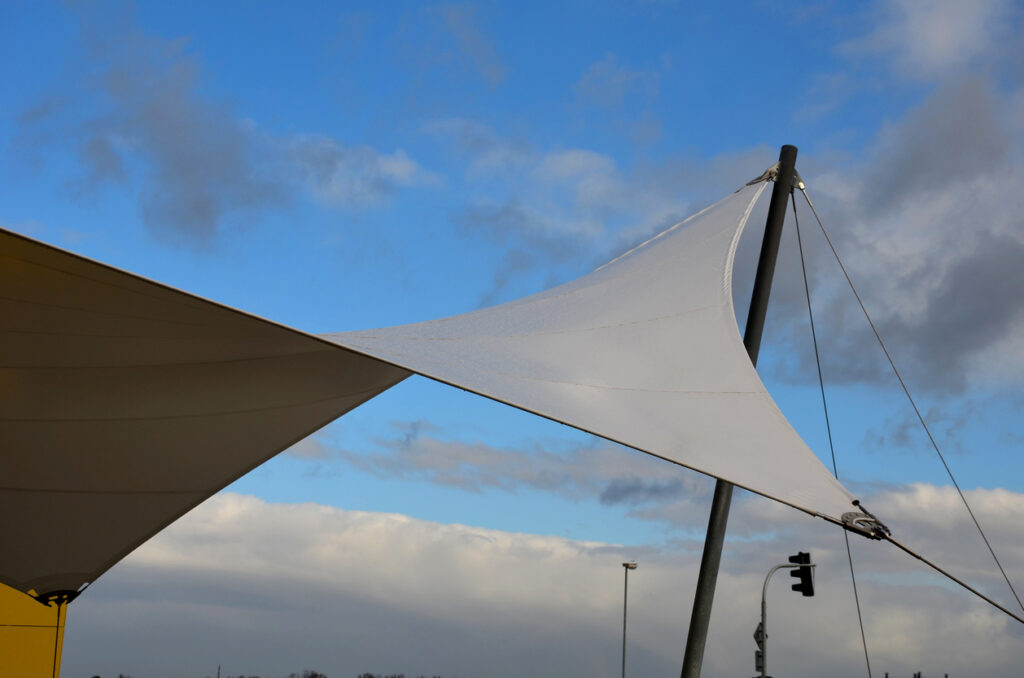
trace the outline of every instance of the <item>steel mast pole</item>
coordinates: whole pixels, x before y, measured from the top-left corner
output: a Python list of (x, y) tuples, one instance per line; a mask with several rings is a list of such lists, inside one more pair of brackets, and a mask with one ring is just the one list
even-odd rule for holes
[[(716, 483), (683, 660), (681, 678), (699, 678), (700, 674), (732, 495), (733, 485), (719, 478)], [(780, 152), (778, 168), (770, 201), (763, 240), (744, 335), (744, 345), (752, 363), (756, 366), (787, 203), (793, 186), (797, 148), (790, 145), (783, 145)]]

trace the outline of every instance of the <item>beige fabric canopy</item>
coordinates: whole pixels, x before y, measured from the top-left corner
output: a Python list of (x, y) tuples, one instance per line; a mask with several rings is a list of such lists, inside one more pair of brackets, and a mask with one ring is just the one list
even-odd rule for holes
[(739, 336), (731, 300), (732, 261), (740, 233), (765, 183), (744, 189), (582, 279), (525, 299), (449, 319), (374, 331), (313, 336), (210, 302), (6, 231), (0, 231), (0, 537), (0, 581), (36, 594), (77, 590), (186, 511), (276, 453), (415, 372), (501, 401), (734, 483), (816, 515), (837, 519), (851, 507), (852, 496), (833, 478), (781, 415), (749, 362)]
[(340, 415), (407, 377), (409, 372), (342, 349), (309, 336), (7, 232), (0, 232), (0, 516), (0, 581), (24, 591), (78, 590), (159, 530), (243, 474)]

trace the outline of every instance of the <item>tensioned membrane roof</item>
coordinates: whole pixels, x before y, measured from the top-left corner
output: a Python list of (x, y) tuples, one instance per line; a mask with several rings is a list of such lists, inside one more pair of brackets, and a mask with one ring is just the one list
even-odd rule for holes
[(246, 472), (355, 407), (415, 373), (503, 402), (733, 483), (812, 514), (838, 521), (854, 499), (808, 448), (778, 410), (746, 355), (732, 308), (732, 264), (740, 234), (765, 183), (744, 188), (583, 278), (524, 299), (450, 318), (384, 329), (313, 336), (171, 288), (0, 229), (0, 451), (0, 581), (35, 595), (80, 589), (169, 523)]

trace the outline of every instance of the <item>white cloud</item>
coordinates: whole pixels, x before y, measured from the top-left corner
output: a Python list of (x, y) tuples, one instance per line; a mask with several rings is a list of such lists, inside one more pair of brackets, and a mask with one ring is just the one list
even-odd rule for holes
[(500, 177), (523, 169), (532, 163), (535, 152), (525, 141), (504, 137), (491, 127), (471, 119), (459, 118), (445, 118), (427, 123), (423, 128), (426, 132), (453, 146), (455, 150), (468, 158), (467, 177), (473, 180), (484, 180), (496, 176)]
[(609, 52), (601, 59), (593, 63), (571, 88), (578, 105), (575, 113), (600, 128), (611, 124), (619, 133), (627, 136), (638, 146), (652, 146), (662, 137), (662, 122), (656, 114), (653, 106), (658, 97), (661, 75), (670, 70), (670, 58), (666, 55), (662, 55), (660, 67), (648, 68), (632, 68), (620, 63), (616, 54)]
[(868, 35), (846, 43), (842, 48), (852, 55), (869, 54), (892, 55), (897, 71), (908, 77), (945, 80), (950, 74), (992, 59), (1004, 52), (1006, 43), (1015, 39), (1015, 26), (1019, 25), (1021, 11), (1008, 0), (887, 0), (876, 6), (882, 20)]
[(609, 52), (600, 60), (592, 64), (573, 87), (573, 91), (580, 100), (598, 106), (612, 108), (621, 106), (627, 97), (634, 96), (642, 98), (646, 102), (658, 94), (659, 78), (656, 72), (630, 68), (619, 63), (615, 54)]
[(325, 459), (329, 456), (330, 452), (329, 446), (323, 442), (320, 436), (313, 434), (301, 440), (290, 447), (285, 453), (291, 456), (311, 460)]
[(382, 153), (368, 146), (345, 147), (332, 138), (315, 136), (301, 136), (288, 141), (289, 159), (296, 169), (304, 175), (311, 190), (321, 201), (332, 206), (359, 206), (375, 203), (400, 188), (422, 185), (438, 185), (440, 178), (426, 171), (400, 149), (390, 154)]
[[(368, 671), (494, 676), (617, 675), (621, 633), (622, 560), (637, 557), (641, 567), (630, 576), (630, 671), (641, 676), (678, 671), (700, 548), (691, 542), (674, 552), (425, 522), (398, 515), (348, 511), (312, 504), (273, 504), (248, 496), (225, 494), (208, 501), (126, 559), (72, 605), (64, 662), (70, 674), (211, 675), (217, 663), (229, 674), (279, 675), (312, 667), (336, 677)], [(752, 640), (762, 580), (769, 567), (797, 549), (811, 550), (818, 565), (816, 598), (789, 595), (784, 574), (770, 587), (769, 604), (772, 672), (796, 677), (863, 675), (863, 664), (841, 538), (835, 528), (769, 501), (748, 497), (736, 505), (732, 522), (738, 530), (761, 536), (727, 543), (706, 663), (706, 675), (741, 675), (752, 670)], [(885, 544), (852, 538), (875, 673), (1015, 676), (1024, 657), (1020, 625), (924, 573), (918, 564)], [(952, 529), (956, 503), (946, 488), (916, 486), (891, 490), (870, 499), (869, 506), (929, 554), (994, 584), (985, 554), (978, 555), (967, 533)], [(995, 490), (970, 493), (978, 513), (1019, 578), (1024, 549), (1017, 533), (1024, 495)]]
[[(672, 225), (721, 196), (722, 186), (738, 187), (772, 163), (773, 150), (762, 147), (721, 155), (709, 160), (675, 157), (655, 164), (643, 163), (627, 168), (609, 154), (578, 147), (537, 149), (480, 123), (463, 119), (447, 119), (430, 124), (427, 129), (452, 146), (466, 161), (465, 179), (475, 199), (454, 217), (463, 231), (487, 237), (505, 248), (502, 260), (495, 265), (494, 285), (482, 303), (500, 301), (509, 281), (548, 271), (570, 271), (581, 273), (605, 262)], [(565, 280), (548, 276), (542, 281), (547, 286)]]
[(576, 209), (587, 214), (615, 213), (627, 199), (625, 184), (612, 157), (585, 149), (569, 149), (562, 151), (550, 152), (544, 155), (533, 171), (533, 177), (538, 184), (546, 184), (554, 191), (565, 191), (573, 195)]

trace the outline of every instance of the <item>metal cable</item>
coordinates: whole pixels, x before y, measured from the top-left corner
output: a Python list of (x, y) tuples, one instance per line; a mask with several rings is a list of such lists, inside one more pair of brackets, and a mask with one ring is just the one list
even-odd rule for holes
[[(847, 282), (885, 355), (892, 370), (900, 384), (917, 418), (921, 424), (932, 446), (940, 460), (1005, 581), (1022, 610), (1024, 610), (1024, 604), (1014, 587), (972, 509), (965, 495), (954, 476), (932, 433), (894, 362), (876, 326), (870, 316), (822, 222), (805, 188), (800, 188)], [(978, 592), (954, 578), (953, 579), (973, 592)], [(928, 563), (934, 568), (953, 578), (933, 564)], [(905, 550), (910, 551), (896, 542), (889, 539)], [(912, 554), (925, 562), (929, 562), (919, 556)], [(1005, 612), (1005, 608), (997, 606)], [(1024, 621), (1012, 614), (1018, 620)]]
[[(791, 199), (806, 300), (820, 392), (834, 475), (839, 480), (837, 464), (824, 385), (819, 349), (816, 334), (804, 253), (795, 198), (795, 194), (791, 194)], [(858, 590), (848, 532), (844, 530), (843, 532), (858, 620), (868, 677), (872, 678), (872, 674)]]
[(1009, 616), (1024, 624), (1024, 619), (1010, 611), (1005, 607), (1001, 605), (955, 576), (896, 540), (890, 535), (886, 535), (884, 538), (901, 550), (926, 564), (938, 572)]

